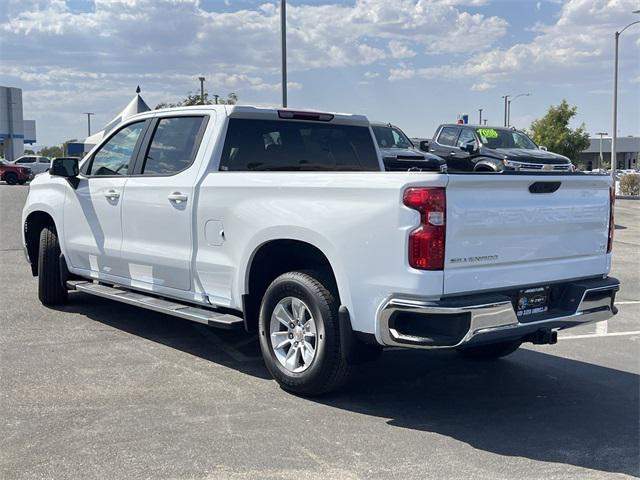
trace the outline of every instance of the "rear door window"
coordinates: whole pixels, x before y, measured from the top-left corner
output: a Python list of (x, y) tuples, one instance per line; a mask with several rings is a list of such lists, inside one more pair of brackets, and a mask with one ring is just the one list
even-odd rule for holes
[(158, 121), (152, 140), (146, 153), (142, 170), (142, 175), (172, 175), (185, 169), (191, 165), (199, 145), (198, 138), (203, 122), (203, 116), (185, 117), (162, 118)]
[(456, 127), (443, 127), (438, 137), (437, 142), (442, 145), (449, 146), (456, 146), (456, 140), (459, 134), (460, 128)]
[(230, 119), (221, 162), (220, 170), (225, 171), (379, 171), (380, 167), (372, 136), (369, 127), (312, 122), (279, 120)]

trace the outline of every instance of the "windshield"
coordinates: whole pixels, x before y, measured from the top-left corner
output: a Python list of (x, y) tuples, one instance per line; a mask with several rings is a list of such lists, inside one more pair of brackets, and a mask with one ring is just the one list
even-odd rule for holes
[(487, 128), (481, 128), (476, 130), (482, 144), (487, 147), (492, 149), (507, 148), (534, 149), (538, 148), (536, 144), (524, 133), (512, 130)]
[(373, 126), (372, 128), (378, 144), (379, 148), (403, 148), (401, 149), (414, 148), (412, 143), (401, 130), (395, 127), (387, 126)]

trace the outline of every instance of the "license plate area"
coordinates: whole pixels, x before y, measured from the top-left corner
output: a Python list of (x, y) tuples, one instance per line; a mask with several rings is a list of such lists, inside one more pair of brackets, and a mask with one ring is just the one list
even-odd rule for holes
[(549, 307), (549, 286), (542, 287), (538, 287), (519, 290), (516, 305), (516, 315), (519, 317), (524, 317), (539, 313), (547, 312)]

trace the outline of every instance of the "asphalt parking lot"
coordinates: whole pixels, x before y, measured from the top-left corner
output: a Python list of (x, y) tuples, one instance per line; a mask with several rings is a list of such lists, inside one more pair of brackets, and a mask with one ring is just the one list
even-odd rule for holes
[(562, 332), (557, 346), (527, 346), (504, 360), (487, 364), (465, 361), (453, 352), (386, 351), (379, 360), (359, 370), (346, 390), (313, 401), (285, 393), (271, 380), (260, 359), (256, 340), (240, 332), (224, 332), (80, 293), (70, 294), (70, 302), (62, 308), (45, 308), (37, 301), (36, 280), (31, 276), (21, 250), (20, 213), (29, 187), (0, 185), (0, 477), (4, 479), (94, 479), (314, 478), (563, 479), (640, 477), (639, 449), (640, 338), (640, 201), (617, 201), (614, 274), (624, 283), (618, 297), (619, 315), (611, 320)]

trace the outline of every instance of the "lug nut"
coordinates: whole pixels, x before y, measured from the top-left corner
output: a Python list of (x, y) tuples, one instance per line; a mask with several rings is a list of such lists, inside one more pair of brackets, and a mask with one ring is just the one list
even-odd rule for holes
[(298, 341), (294, 342), (294, 347), (297, 347), (298, 346), (298, 342), (296, 342)]
[(292, 339), (293, 337), (293, 333), (289, 333), (288, 336), (289, 339)]

